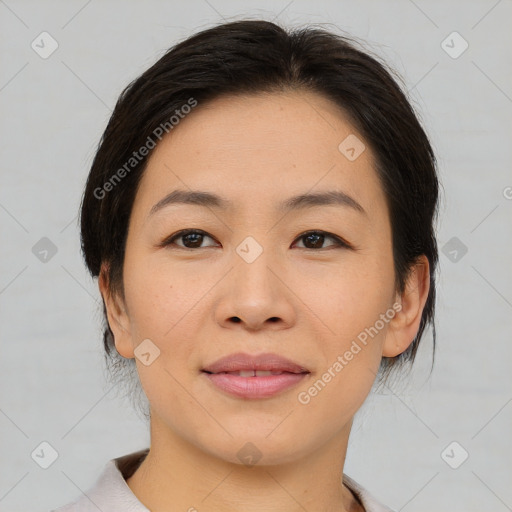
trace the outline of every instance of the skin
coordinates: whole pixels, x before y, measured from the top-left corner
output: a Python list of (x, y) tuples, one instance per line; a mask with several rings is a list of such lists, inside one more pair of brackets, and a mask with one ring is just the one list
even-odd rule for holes
[[(313, 92), (292, 92), (221, 98), (197, 107), (153, 150), (134, 203), (129, 226), (124, 267), (124, 298), (110, 293), (105, 271), (101, 272), (99, 284), (119, 354), (131, 359), (142, 340), (150, 339), (161, 353), (148, 367), (136, 359), (141, 384), (151, 405), (151, 446), (147, 458), (127, 483), (139, 500), (152, 511), (176, 510), (243, 511), (363, 511), (352, 493), (341, 482), (352, 419), (371, 390), (382, 356), (393, 357), (405, 351), (417, 333), (429, 286), (428, 260), (424, 257), (412, 268), (403, 296), (395, 292), (390, 221), (385, 196), (374, 168), (374, 157), (369, 147), (354, 161), (349, 161), (337, 147), (351, 133), (364, 142), (337, 106)], [(254, 354), (273, 351), (307, 367), (311, 373), (298, 386), (267, 399), (250, 400), (231, 397), (214, 388), (199, 370), (221, 357), (239, 351)], [(316, 382), (359, 335), (396, 303), (402, 309), (307, 405), (299, 402), (296, 395)], [(342, 205), (320, 206), (281, 214), (274, 205), (295, 194), (341, 189), (361, 204), (366, 214)], [(173, 204), (148, 217), (151, 208), (168, 193), (176, 189), (211, 191), (234, 202), (226, 212), (196, 205)], [(254, 238), (264, 250), (253, 263), (247, 263), (235, 250), (248, 235)], [(247, 442), (255, 444), (262, 456), (255, 466), (246, 466), (236, 455)], [(353, 246), (346, 249), (327, 236), (316, 245), (300, 235), (312, 229), (335, 234)], [(186, 227), (206, 231), (203, 239), (177, 238), (171, 246), (158, 245)]]

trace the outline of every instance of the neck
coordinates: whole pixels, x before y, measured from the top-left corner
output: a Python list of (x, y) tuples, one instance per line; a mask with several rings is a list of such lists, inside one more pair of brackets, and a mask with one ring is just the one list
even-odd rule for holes
[(140, 466), (126, 482), (139, 501), (153, 512), (168, 510), (172, 503), (172, 510), (184, 510), (192, 512), (207, 509), (213, 512), (236, 512), (242, 510), (246, 512), (276, 511), (299, 512), (345, 512), (363, 510), (354, 496), (342, 483), (343, 469), (351, 424), (347, 426), (327, 443), (311, 454), (280, 465), (266, 465), (257, 463), (251, 466), (229, 462), (198, 448), (160, 423), (156, 417), (151, 418), (151, 446), (148, 454)]

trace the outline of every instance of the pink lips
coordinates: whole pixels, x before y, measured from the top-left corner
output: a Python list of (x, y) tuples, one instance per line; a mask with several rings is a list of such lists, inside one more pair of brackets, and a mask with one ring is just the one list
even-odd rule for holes
[(212, 384), (226, 393), (242, 398), (256, 399), (270, 397), (295, 385), (311, 372), (307, 369), (287, 359), (275, 354), (262, 354), (255, 356), (242, 353), (236, 353), (218, 360), (212, 364), (206, 366), (202, 371)]

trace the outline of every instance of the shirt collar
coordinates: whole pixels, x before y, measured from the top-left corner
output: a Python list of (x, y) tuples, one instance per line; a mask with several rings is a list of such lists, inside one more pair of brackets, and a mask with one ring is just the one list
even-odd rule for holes
[[(95, 485), (87, 495), (81, 498), (87, 499), (100, 510), (121, 509), (127, 512), (150, 512), (135, 496), (128, 485), (126, 480), (131, 477), (149, 452), (149, 448), (110, 460), (106, 465)], [(346, 485), (360, 501), (366, 512), (393, 512), (391, 509), (381, 504), (365, 489), (351, 478), (344, 474), (343, 481)]]

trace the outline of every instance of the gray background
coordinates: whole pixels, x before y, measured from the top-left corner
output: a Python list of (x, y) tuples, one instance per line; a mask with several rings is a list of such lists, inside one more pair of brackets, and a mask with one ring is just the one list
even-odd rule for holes
[[(273, 20), (289, 25), (327, 22), (364, 40), (403, 76), (410, 94), (437, 151), (444, 190), (439, 226), (440, 272), (437, 308), (438, 349), (435, 369), (428, 379), (431, 343), (426, 337), (409, 384), (372, 394), (356, 418), (345, 470), (387, 504), (400, 511), (512, 511), (511, 461), (512, 393), (510, 365), (512, 361), (512, 223), (511, 122), (512, 4), (510, 0), (450, 1), (259, 1), (241, 2), (214, 0), (124, 2), (120, 1), (26, 1), (0, 0), (1, 75), (0, 84), (2, 164), (0, 198), (1, 245), (0, 308), (1, 321), (0, 396), (0, 510), (5, 511), (45, 511), (69, 501), (90, 487), (108, 459), (148, 446), (147, 426), (106, 379), (101, 346), (99, 293), (80, 259), (77, 214), (82, 191), (94, 151), (114, 104), (123, 87), (156, 60), (172, 44), (219, 21), (249, 17)], [(44, 60), (30, 45), (45, 30), (59, 43), (56, 51)], [(50, 468), (42, 469), (31, 456), (45, 441), (59, 453)], [(58, 252), (44, 255), (40, 246), (43, 236), (51, 240)], [(448, 35), (456, 30), (470, 46), (460, 56), (463, 41)]]

